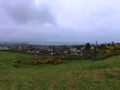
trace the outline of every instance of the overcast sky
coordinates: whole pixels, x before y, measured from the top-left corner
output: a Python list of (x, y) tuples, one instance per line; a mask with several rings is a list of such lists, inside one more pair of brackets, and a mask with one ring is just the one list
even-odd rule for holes
[(49, 41), (76, 42), (84, 42), (89, 41), (87, 42), (102, 41), (120, 41), (120, 0), (0, 0), (0, 41), (35, 41), (39, 42)]

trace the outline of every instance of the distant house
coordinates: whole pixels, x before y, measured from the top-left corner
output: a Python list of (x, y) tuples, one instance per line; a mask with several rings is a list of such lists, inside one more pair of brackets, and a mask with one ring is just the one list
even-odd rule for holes
[(77, 55), (82, 56), (83, 54), (82, 50), (78, 50), (75, 48), (71, 48), (71, 54), (73, 55)]
[(7, 46), (0, 46), (0, 50), (8, 50), (11, 49)]

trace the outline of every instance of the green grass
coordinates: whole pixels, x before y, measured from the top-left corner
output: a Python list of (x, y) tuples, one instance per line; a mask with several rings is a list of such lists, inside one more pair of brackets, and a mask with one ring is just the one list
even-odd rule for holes
[(18, 59), (16, 60), (21, 60), (23, 61), (32, 58), (41, 58), (41, 56), (36, 55), (32, 55), (19, 53), (9, 52), (5, 52), (1, 51), (0, 54), (0, 90), (120, 90), (120, 56), (116, 56), (103, 60), (96, 61), (90, 60), (66, 60), (67, 63), (59, 64), (60, 65), (45, 64), (35, 65), (21, 63), (17, 65), (20, 67), (16, 68), (14, 67), (12, 61)]

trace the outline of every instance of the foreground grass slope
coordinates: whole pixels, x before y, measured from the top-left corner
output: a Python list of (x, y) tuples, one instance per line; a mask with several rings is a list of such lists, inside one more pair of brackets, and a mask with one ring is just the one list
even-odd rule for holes
[(2, 52), (1, 50), (0, 55), (0, 90), (119, 90), (120, 88), (120, 56), (115, 56), (111, 58), (109, 58), (105, 60), (94, 61), (92, 60), (75, 60), (65, 61), (65, 63), (57, 65), (48, 64), (44, 64), (36, 65), (26, 64), (20, 63), (18, 68), (14, 67), (12, 61), (18, 59), (23, 61), (32, 58), (38, 58), (42, 56), (25, 54), (10, 52)]

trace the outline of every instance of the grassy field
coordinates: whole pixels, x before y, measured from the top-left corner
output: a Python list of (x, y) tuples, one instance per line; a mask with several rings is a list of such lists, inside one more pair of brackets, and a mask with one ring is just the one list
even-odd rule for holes
[(65, 61), (65, 63), (57, 65), (47, 64), (43, 64), (35, 65), (20, 63), (17, 68), (13, 66), (13, 60), (14, 60), (18, 59), (23, 61), (28, 59), (31, 58), (41, 57), (42, 56), (25, 54), (10, 52), (5, 52), (1, 51), (0, 54), (0, 90), (120, 90), (120, 56), (116, 56), (103, 60), (96, 61), (90, 60), (75, 60)]

